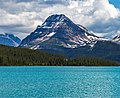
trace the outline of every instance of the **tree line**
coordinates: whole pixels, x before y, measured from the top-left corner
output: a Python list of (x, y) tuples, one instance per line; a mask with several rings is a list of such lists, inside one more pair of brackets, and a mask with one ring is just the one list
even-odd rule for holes
[(114, 61), (108, 60), (102, 58), (90, 57), (86, 57), (72, 58), (68, 58), (62, 55), (52, 54), (47, 53), (39, 50), (33, 50), (22, 48), (17, 48), (8, 46), (0, 45), (0, 65), (3, 66), (109, 66), (118, 65), (120, 64)]

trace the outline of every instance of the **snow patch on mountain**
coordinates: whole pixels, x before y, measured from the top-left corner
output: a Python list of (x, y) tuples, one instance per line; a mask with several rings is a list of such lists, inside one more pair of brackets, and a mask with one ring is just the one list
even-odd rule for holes
[(57, 32), (53, 32), (49, 34), (48, 33), (47, 37), (51, 37)]
[(118, 35), (114, 37), (112, 41), (118, 44), (120, 44), (120, 35)]

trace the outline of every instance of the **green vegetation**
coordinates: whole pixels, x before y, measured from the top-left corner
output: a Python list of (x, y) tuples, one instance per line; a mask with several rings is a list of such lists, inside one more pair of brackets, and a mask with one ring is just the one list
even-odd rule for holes
[(91, 57), (82, 57), (73, 59), (67, 58), (61, 55), (49, 54), (48, 53), (36, 50), (32, 50), (28, 49), (17, 48), (1, 45), (0, 46), (0, 65), (3, 66), (24, 66), (22, 65), (27, 66), (25, 65), (30, 66), (39, 66), (37, 65), (44, 66), (104, 66), (102, 65), (106, 66), (119, 65), (119, 64), (113, 61), (103, 59), (99, 58)]

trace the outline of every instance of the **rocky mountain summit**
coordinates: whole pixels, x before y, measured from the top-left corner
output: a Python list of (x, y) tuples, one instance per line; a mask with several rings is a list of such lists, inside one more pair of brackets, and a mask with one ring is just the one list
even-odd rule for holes
[(83, 46), (93, 46), (98, 40), (102, 40), (103, 39), (91, 33), (84, 27), (80, 25), (79, 26), (71, 21), (69, 18), (62, 14), (59, 15), (55, 14), (57, 15), (52, 15), (48, 17), (42, 25), (37, 27), (35, 31), (33, 32), (23, 40), (20, 46), (23, 47), (25, 47), (33, 49), (51, 49), (55, 47), (72, 48), (77, 48)]

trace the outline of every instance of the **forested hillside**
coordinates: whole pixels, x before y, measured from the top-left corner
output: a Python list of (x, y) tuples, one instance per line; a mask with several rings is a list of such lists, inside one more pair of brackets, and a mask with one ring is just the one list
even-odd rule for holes
[(0, 65), (3, 66), (17, 66), (17, 65), (21, 66), (25, 65), (30, 66), (58, 66), (86, 66), (84, 65), (89, 66), (100, 66), (104, 65), (107, 66), (116, 65), (120, 65), (116, 62), (112, 61), (99, 58), (93, 57), (85, 57), (75, 58), (73, 59), (67, 58), (61, 55), (49, 54), (45, 52), (38, 50), (34, 50), (19, 48), (12, 47), (1, 45), (0, 46)]

